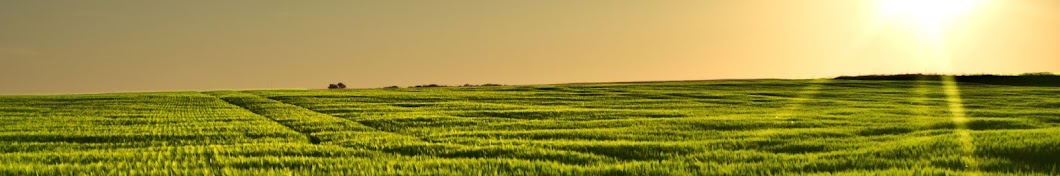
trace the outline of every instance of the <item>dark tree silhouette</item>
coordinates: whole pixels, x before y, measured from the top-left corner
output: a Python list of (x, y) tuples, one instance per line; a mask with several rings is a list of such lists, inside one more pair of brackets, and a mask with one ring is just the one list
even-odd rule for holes
[(328, 89), (339, 89), (339, 86), (335, 84), (329, 84)]
[(339, 89), (345, 89), (347, 86), (344, 84), (340, 82), (340, 83), (335, 84), (337, 85)]

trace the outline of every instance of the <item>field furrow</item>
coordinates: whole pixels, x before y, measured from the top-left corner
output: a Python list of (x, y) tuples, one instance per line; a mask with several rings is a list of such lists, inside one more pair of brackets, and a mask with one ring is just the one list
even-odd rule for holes
[(1060, 110), (1060, 88), (985, 85), (934, 80), (906, 81), (809, 80), (735, 80), (723, 81), (583, 84), (518, 86), (338, 90), (285, 90), (143, 93), (53, 96), (0, 96), (0, 175), (76, 175), (80, 174), (121, 175), (239, 175), (254, 174), (281, 175), (619, 175), (1060, 175)]

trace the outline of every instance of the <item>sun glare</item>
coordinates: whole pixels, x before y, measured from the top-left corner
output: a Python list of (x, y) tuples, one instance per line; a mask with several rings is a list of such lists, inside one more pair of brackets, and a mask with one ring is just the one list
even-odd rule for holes
[(922, 49), (924, 57), (916, 60), (919, 66), (937, 72), (953, 72), (952, 66), (954, 61), (946, 47), (946, 34), (950, 28), (954, 27), (959, 18), (972, 12), (977, 6), (981, 6), (983, 0), (875, 0), (875, 6), (878, 15), (877, 19), (880, 24), (894, 25), (911, 29), (918, 35), (919, 41), (910, 41), (921, 43), (917, 46), (927, 47)]
[(967, 13), (982, 2), (980, 0), (876, 0), (876, 6), (881, 18), (889, 21), (908, 24), (920, 31), (926, 37), (938, 38), (944, 32), (944, 28), (951, 23), (958, 17)]

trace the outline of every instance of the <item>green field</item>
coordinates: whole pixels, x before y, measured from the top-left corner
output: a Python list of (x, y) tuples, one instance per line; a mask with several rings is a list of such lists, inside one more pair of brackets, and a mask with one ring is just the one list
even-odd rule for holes
[(821, 80), (751, 80), (582, 84), (516, 86), (332, 90), (285, 90), (186, 92), (35, 96), (0, 96), (0, 175), (152, 174), (303, 175), (703, 175), (1054, 175), (1060, 174), (1060, 87), (1030, 87), (927, 81)]

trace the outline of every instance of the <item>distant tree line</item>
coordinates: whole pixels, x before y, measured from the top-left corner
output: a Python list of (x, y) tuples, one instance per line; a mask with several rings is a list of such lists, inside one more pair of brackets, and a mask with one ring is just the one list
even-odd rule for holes
[(347, 86), (343, 83), (340, 82), (336, 84), (329, 84), (328, 89), (345, 89)]
[(982, 74), (960, 75), (926, 74), (904, 74), (882, 75), (841, 76), (833, 79), (840, 80), (884, 80), (907, 81), (919, 80), (938, 81), (945, 77), (952, 76), (958, 82), (1003, 85), (1026, 86), (1037, 86), (1060, 87), (1060, 75), (1048, 72), (1034, 72), (1015, 75)]
[[(409, 88), (428, 88), (447, 87), (479, 87), (498, 86), (504, 86), (501, 84), (496, 84), (489, 83), (485, 84), (478, 85), (472, 84), (466, 84), (459, 86), (454, 86), (435, 84), (428, 84), (411, 86), (407, 87)], [(389, 86), (391, 87), (387, 87), (387, 88), (394, 87), (392, 88), (397, 88), (397, 86)]]
[[(419, 85), (409, 86), (406, 88), (430, 88), (451, 87), (482, 87), (501, 86), (505, 86), (502, 84), (498, 84), (488, 83), (486, 84), (481, 84), (477, 85), (473, 84), (466, 84), (459, 86), (453, 86), (438, 84), (425, 84)], [(401, 88), (401, 87), (394, 85), (396, 86), (390, 86), (384, 87), (382, 88), (389, 89), (394, 89)]]
[[(466, 84), (459, 86), (453, 86), (438, 84), (427, 84), (411, 86), (408, 86), (408, 88), (428, 88), (451, 87), (485, 87), (500, 86), (504, 86), (503, 84), (499, 84), (487, 83), (485, 84), (478, 84), (480, 85), (472, 84)], [(340, 82), (335, 84), (330, 84), (328, 85), (328, 89), (346, 89), (346, 84)], [(397, 89), (402, 87), (396, 86), (392, 86), (382, 87), (385, 89)]]

